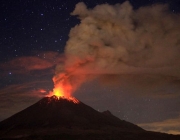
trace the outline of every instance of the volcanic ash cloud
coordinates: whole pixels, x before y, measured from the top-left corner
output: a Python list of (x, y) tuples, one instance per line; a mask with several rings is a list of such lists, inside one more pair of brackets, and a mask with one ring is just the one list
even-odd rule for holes
[(57, 66), (55, 77), (58, 77), (59, 73), (64, 72), (68, 75), (68, 79), (72, 85), (77, 87), (83, 81), (93, 77), (89, 75), (100, 76), (98, 75), (117, 74), (159, 74), (180, 77), (180, 54), (179, 56), (180, 48), (180, 16), (169, 11), (168, 5), (156, 5), (144, 7), (134, 10), (130, 3), (127, 1), (121, 4), (111, 5), (106, 4), (98, 5), (92, 9), (88, 9), (84, 3), (78, 3), (71, 15), (77, 15), (81, 21), (80, 24), (71, 29), (65, 49), (65, 54), (67, 58), (64, 65)]

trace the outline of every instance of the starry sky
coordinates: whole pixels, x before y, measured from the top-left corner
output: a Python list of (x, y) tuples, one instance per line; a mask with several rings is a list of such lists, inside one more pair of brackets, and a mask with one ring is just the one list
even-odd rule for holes
[[(53, 88), (53, 83), (52, 79), (57, 65), (62, 64), (66, 61), (66, 57), (64, 53), (65, 47), (70, 37), (69, 34), (72, 28), (80, 24), (82, 19), (75, 15), (71, 14), (74, 10), (77, 3), (84, 2), (88, 9), (93, 9), (96, 5), (107, 4), (109, 5), (122, 4), (124, 0), (70, 0), (14, 0), (1, 0), (0, 3), (1, 9), (0, 18), (0, 105), (0, 121), (31, 105), (48, 94)], [(164, 76), (162, 73), (154, 75), (145, 75), (141, 76), (130, 73), (125, 73), (117, 75), (108, 77), (108, 75), (86, 81), (72, 94), (81, 101), (99, 111), (110, 110), (113, 114), (121, 119), (134, 123), (148, 130), (158, 131), (175, 134), (180, 134), (180, 80), (179, 73), (172, 75)], [(180, 0), (129, 0), (130, 3), (135, 11), (145, 6), (152, 6), (157, 4), (167, 4), (169, 7), (167, 12), (179, 18), (180, 6)], [(165, 56), (161, 52), (159, 55)], [(180, 32), (179, 27), (176, 30)], [(177, 62), (176, 63), (179, 67), (179, 62)]]

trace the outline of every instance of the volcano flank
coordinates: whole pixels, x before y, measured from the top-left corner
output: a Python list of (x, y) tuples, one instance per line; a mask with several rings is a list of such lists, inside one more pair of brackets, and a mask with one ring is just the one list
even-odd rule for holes
[(139, 127), (131, 123), (121, 120), (113, 115), (108, 111), (103, 112), (101, 113), (88, 106), (74, 98), (73, 97), (70, 99), (62, 97), (50, 96), (52, 97), (46, 97), (42, 99), (33, 105), (16, 114), (5, 120), (0, 123), (0, 139), (97, 139), (116, 139), (127, 140), (131, 139), (135, 140), (148, 139), (165, 139), (170, 140), (180, 139), (180, 136), (176, 136), (154, 132), (150, 132), (146, 131)]

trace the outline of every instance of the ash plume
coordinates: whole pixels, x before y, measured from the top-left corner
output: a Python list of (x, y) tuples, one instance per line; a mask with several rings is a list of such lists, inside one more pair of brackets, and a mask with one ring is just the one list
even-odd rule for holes
[(73, 10), (72, 15), (78, 16), (80, 20), (80, 24), (71, 29), (65, 49), (66, 60), (64, 65), (57, 65), (55, 79), (55, 84), (62, 80), (61, 73), (65, 73), (68, 82), (76, 89), (84, 81), (98, 77), (106, 77), (106, 75), (112, 75), (116, 74), (119, 75), (127, 74), (134, 75), (132, 74), (141, 75), (166, 75), (180, 78), (180, 54), (179, 56), (180, 48), (180, 16), (171, 12), (168, 8), (168, 5), (160, 5), (160, 4), (144, 7), (134, 10), (131, 4), (127, 1), (121, 4), (112, 5), (106, 4), (98, 5), (92, 9), (88, 9), (83, 2), (77, 4), (74, 11)]

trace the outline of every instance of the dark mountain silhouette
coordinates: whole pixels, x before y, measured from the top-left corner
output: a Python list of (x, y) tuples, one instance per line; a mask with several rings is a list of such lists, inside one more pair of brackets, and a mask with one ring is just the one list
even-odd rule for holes
[(33, 139), (94, 139), (113, 139), (130, 140), (128, 139), (137, 140), (145, 139), (154, 140), (158, 139), (171, 140), (179, 140), (180, 136), (175, 136), (166, 134), (151, 132), (146, 131), (139, 127), (131, 123), (121, 120), (110, 113), (110, 111), (106, 111), (101, 113), (88, 106), (81, 102), (75, 103), (71, 100), (65, 99), (67, 98), (62, 98), (58, 99), (55, 95), (51, 97), (46, 97), (42, 99), (33, 105), (20, 112), (1, 122), (0, 123), (0, 139)]

